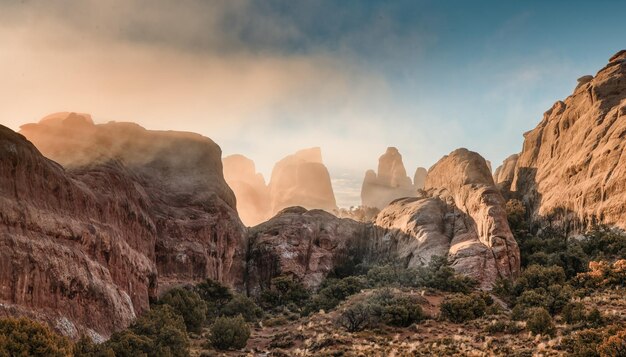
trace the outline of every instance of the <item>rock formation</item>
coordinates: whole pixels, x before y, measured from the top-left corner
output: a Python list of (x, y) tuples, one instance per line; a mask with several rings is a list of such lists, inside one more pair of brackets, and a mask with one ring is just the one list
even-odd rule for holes
[(290, 275), (303, 282), (305, 286), (316, 288), (323, 279), (340, 261), (345, 256), (347, 247), (358, 238), (368, 235), (363, 232), (371, 230), (371, 226), (348, 219), (342, 219), (322, 210), (307, 210), (301, 207), (290, 207), (280, 212), (270, 220), (250, 229), (249, 234), (250, 249), (248, 255), (247, 285), (249, 292), (253, 294), (268, 287), (272, 278), (279, 275)]
[(343, 261), (345, 254), (360, 255), (363, 260), (373, 262), (392, 259), (412, 267), (428, 264), (433, 256), (449, 256), (455, 269), (460, 273), (476, 278), (484, 288), (490, 288), (498, 277), (516, 277), (520, 268), (519, 250), (509, 228), (504, 209), (504, 200), (495, 186), (485, 160), (477, 154), (460, 148), (442, 159), (429, 170), (426, 185), (427, 192), (422, 190), (419, 197), (397, 199), (381, 211), (373, 224), (337, 218), (322, 211), (308, 211), (302, 208), (288, 208), (268, 221), (250, 230), (250, 244), (248, 282), (253, 292), (267, 286), (272, 277), (280, 273), (293, 275), (309, 286), (316, 286), (324, 275), (334, 267), (334, 262)]
[(519, 155), (513, 154), (505, 159), (502, 164), (502, 165), (497, 168), (493, 176), (494, 181), (496, 185), (500, 188), (503, 193), (510, 191), (511, 185), (513, 181), (515, 175), (515, 171)]
[(416, 190), (420, 190), (424, 189), (427, 174), (427, 170), (426, 169), (422, 167), (418, 167), (415, 172), (414, 177), (413, 183)]
[(524, 134), (524, 144), (516, 166), (512, 188), (527, 205), (534, 220), (541, 221), (546, 217), (555, 215), (574, 230), (583, 229), (593, 223), (603, 223), (626, 228), (626, 157), (624, 153), (626, 146), (626, 51), (620, 51), (610, 59), (608, 64), (594, 76), (582, 76), (572, 95), (561, 101), (556, 102), (546, 113), (536, 128)]
[(45, 154), (66, 167), (46, 159), (26, 138), (0, 126), (0, 312), (13, 315), (25, 314), (47, 322), (73, 337), (78, 337), (78, 333), (89, 333), (98, 340), (128, 325), (136, 315), (149, 307), (149, 297), (156, 297), (159, 288), (209, 277), (228, 283), (238, 283), (243, 274), (244, 230), (235, 210), (235, 197), (222, 178), (221, 149), (209, 139), (196, 134), (148, 131), (135, 124), (117, 123), (94, 125), (88, 116), (71, 113), (60, 113), (35, 124), (25, 125), (21, 131)]
[(274, 214), (285, 208), (293, 206), (300, 206), (310, 209), (322, 209), (330, 212), (337, 209), (336, 203), (328, 170), (323, 163), (320, 148), (312, 148), (299, 151), (284, 158), (275, 164), (269, 185), (270, 193), (270, 211)]
[(250, 159), (242, 155), (231, 155), (222, 159), (224, 170), (224, 178), (235, 194), (237, 201), (237, 210), (243, 223), (249, 226), (253, 226), (265, 221), (270, 217), (270, 200), (269, 189), (261, 173), (257, 173), (254, 162)]
[(415, 188), (411, 180), (407, 175), (402, 160), (402, 156), (395, 147), (388, 147), (385, 153), (379, 159), (378, 169), (377, 173), (372, 170), (366, 172), (361, 191), (361, 197), (362, 205), (368, 207), (374, 207), (382, 209), (395, 199), (403, 197), (411, 197), (415, 196)]

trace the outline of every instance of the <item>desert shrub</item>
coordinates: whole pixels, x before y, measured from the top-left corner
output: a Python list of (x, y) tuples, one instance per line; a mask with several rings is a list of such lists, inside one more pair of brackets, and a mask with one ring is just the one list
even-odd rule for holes
[(547, 267), (536, 265), (532, 265), (523, 271), (519, 278), (516, 281), (513, 288), (513, 293), (517, 296), (521, 295), (521, 293), (527, 290), (542, 288), (547, 290), (551, 285), (561, 285), (565, 284), (566, 278), (565, 273), (562, 267), (556, 266)]
[(78, 340), (74, 346), (74, 357), (116, 357), (116, 355), (112, 348), (108, 347), (106, 343), (100, 344), (95, 344), (89, 337), (83, 336)]
[(106, 342), (105, 346), (113, 350), (116, 356), (139, 356), (143, 354), (150, 356), (164, 355), (175, 356), (187, 356), (189, 353), (189, 342), (184, 320), (170, 305), (158, 305), (137, 319), (128, 329), (118, 333), (113, 334), (110, 340)]
[(304, 309), (305, 314), (313, 313), (322, 310), (328, 311), (334, 308), (348, 297), (359, 292), (366, 287), (364, 280), (359, 277), (349, 277), (341, 279), (325, 279), (321, 285), (319, 291), (313, 297)]
[(623, 330), (608, 338), (601, 343), (597, 348), (598, 353), (602, 357), (626, 356), (626, 330)]
[(526, 325), (529, 330), (534, 334), (553, 335), (555, 331), (554, 323), (548, 311), (544, 308), (538, 307), (540, 308), (533, 308), (529, 309), (526, 313)]
[(591, 260), (612, 260), (626, 257), (626, 234), (622, 231), (606, 226), (596, 226), (584, 234), (584, 238), (580, 242), (581, 247)]
[(294, 278), (287, 276), (281, 276), (272, 279), (270, 289), (266, 290), (261, 293), (260, 301), (262, 306), (268, 308), (284, 307), (290, 304), (300, 307), (305, 305), (308, 301), (310, 297), (310, 292), (303, 286), (301, 282), (294, 280)]
[(340, 326), (344, 327), (347, 331), (351, 332), (355, 332), (363, 330), (370, 323), (370, 319), (372, 315), (371, 307), (363, 303), (359, 303), (354, 305), (347, 307), (340, 315), (337, 321)]
[(211, 327), (211, 334), (210, 341), (212, 346), (220, 350), (241, 349), (245, 347), (250, 335), (250, 329), (245, 320), (241, 315), (236, 317), (221, 317), (217, 318)]
[(433, 256), (427, 267), (421, 267), (417, 269), (418, 276), (417, 285), (442, 290), (442, 291), (467, 293), (474, 289), (477, 285), (477, 282), (473, 279), (462, 275), (458, 275), (450, 265), (450, 264), (446, 256)]
[(577, 331), (563, 337), (559, 348), (565, 351), (570, 356), (579, 357), (593, 357), (598, 356), (597, 347), (603, 340), (603, 333), (597, 330), (588, 329), (586, 330)]
[(526, 218), (526, 208), (522, 202), (516, 199), (511, 199), (506, 202), (505, 209), (507, 216), (508, 222), (510, 226), (513, 231), (520, 230), (526, 228), (528, 225)]
[(593, 261), (589, 263), (589, 272), (578, 274), (575, 280), (576, 285), (579, 286), (589, 288), (607, 288), (620, 286), (622, 287), (626, 286), (626, 259), (620, 259), (611, 264), (606, 261)]
[(187, 330), (191, 332), (200, 332), (206, 319), (207, 309), (206, 303), (204, 301), (196, 292), (183, 288), (177, 288), (170, 290), (159, 299), (158, 304), (165, 304), (171, 306), (174, 310), (177, 313), (183, 317)]
[(396, 264), (389, 264), (385, 265), (379, 265), (371, 267), (368, 271), (366, 275), (367, 284), (371, 287), (377, 287), (396, 286), (401, 287), (416, 286), (417, 282), (417, 270), (413, 269), (408, 269)]
[(193, 287), (195, 291), (205, 303), (207, 308), (207, 319), (212, 320), (217, 317), (218, 317), (223, 306), (233, 299), (233, 295), (228, 287), (220, 283), (210, 279), (209, 279)]
[(586, 309), (583, 303), (578, 302), (574, 302), (568, 304), (564, 307), (562, 312), (562, 316), (564, 320), (567, 324), (574, 324), (579, 323), (585, 321), (586, 317)]
[(262, 309), (258, 306), (249, 298), (240, 294), (236, 294), (231, 300), (222, 307), (220, 314), (229, 317), (233, 317), (238, 315), (242, 315), (246, 321), (251, 322), (255, 322), (262, 318), (264, 314)]
[(383, 323), (391, 326), (402, 327), (407, 327), (414, 323), (418, 323), (426, 318), (422, 308), (417, 299), (406, 296), (401, 296), (399, 297), (395, 297), (389, 301), (383, 306), (381, 319)]
[(485, 331), (490, 334), (501, 333), (515, 334), (521, 331), (522, 329), (515, 321), (495, 320), (485, 327)]
[(37, 322), (24, 318), (6, 318), (0, 320), (0, 356), (72, 356), (72, 344), (68, 339), (53, 332), (46, 326)]
[(442, 317), (452, 322), (459, 323), (475, 319), (484, 315), (486, 308), (486, 304), (479, 294), (474, 293), (470, 295), (462, 294), (455, 294), (446, 297), (441, 304), (440, 308)]

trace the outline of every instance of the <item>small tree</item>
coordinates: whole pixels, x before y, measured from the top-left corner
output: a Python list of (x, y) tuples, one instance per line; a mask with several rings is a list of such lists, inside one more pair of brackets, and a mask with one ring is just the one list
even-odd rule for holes
[(219, 350), (240, 349), (245, 347), (250, 336), (250, 329), (245, 320), (241, 315), (234, 317), (221, 317), (217, 318), (211, 328), (211, 336), (210, 340), (212, 345)]
[(526, 314), (527, 318), (526, 322), (527, 324), (527, 328), (534, 334), (553, 335), (555, 331), (555, 327), (552, 319), (550, 315), (546, 309), (542, 308), (532, 308)]
[(158, 304), (166, 304), (172, 307), (177, 313), (183, 317), (187, 330), (191, 332), (200, 332), (205, 321), (206, 320), (207, 308), (206, 304), (196, 292), (182, 288), (176, 288), (169, 291), (159, 299)]
[(218, 317), (223, 306), (233, 299), (233, 295), (228, 287), (220, 283), (210, 279), (207, 280), (195, 286), (195, 291), (206, 304), (207, 306), (207, 318), (211, 320)]
[(262, 309), (258, 306), (249, 298), (245, 296), (237, 294), (233, 298), (233, 299), (223, 306), (221, 310), (221, 315), (229, 317), (234, 317), (238, 315), (242, 315), (246, 321), (251, 322), (255, 322), (262, 318), (264, 314)]
[(355, 332), (363, 330), (368, 324), (370, 320), (371, 312), (368, 306), (362, 303), (358, 303), (347, 308), (342, 312), (337, 322), (348, 331), (351, 332)]

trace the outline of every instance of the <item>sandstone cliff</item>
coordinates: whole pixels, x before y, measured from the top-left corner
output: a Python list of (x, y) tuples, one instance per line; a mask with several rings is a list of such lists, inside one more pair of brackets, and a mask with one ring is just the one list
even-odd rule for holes
[(401, 155), (395, 147), (388, 147), (384, 155), (380, 156), (377, 173), (370, 169), (366, 172), (362, 186), (361, 193), (361, 201), (363, 206), (382, 209), (395, 199), (403, 197), (411, 197), (415, 196), (415, 188), (411, 180), (407, 175), (402, 159)]
[(517, 161), (520, 155), (514, 154), (505, 159), (502, 164), (502, 165), (498, 167), (494, 173), (493, 178), (496, 185), (504, 192), (510, 191), (511, 185), (514, 179)]
[(626, 228), (626, 211), (623, 206), (626, 199), (626, 155), (623, 155), (626, 143), (626, 51), (621, 51), (610, 59), (608, 64), (595, 75), (581, 77), (572, 95), (561, 101), (556, 102), (546, 113), (536, 128), (524, 134), (524, 144), (517, 163), (511, 189), (516, 192), (529, 208), (532, 217), (537, 221), (543, 221), (548, 215), (575, 230), (583, 229), (594, 223), (604, 223)]
[(418, 167), (415, 172), (414, 174), (414, 178), (413, 183), (416, 190), (420, 190), (424, 189), (427, 174), (427, 170), (426, 169), (422, 167)]
[(320, 148), (312, 148), (299, 151), (284, 158), (274, 165), (269, 186), (270, 191), (271, 213), (275, 214), (285, 208), (293, 206), (300, 206), (310, 209), (322, 209), (330, 212), (337, 209), (336, 203), (328, 170), (323, 163)]
[(156, 296), (158, 288), (208, 277), (229, 283), (238, 283), (243, 275), (244, 229), (235, 210), (235, 197), (222, 178), (221, 149), (209, 139), (196, 134), (148, 131), (135, 124), (123, 123), (94, 124), (88, 116), (71, 113), (60, 113), (35, 124), (24, 125), (22, 132), (36, 144), (43, 154), (62, 164), (65, 168), (47, 159), (25, 138), (3, 127), (0, 139), (0, 181), (0, 242), (1, 248), (0, 297), (2, 309), (9, 314), (30, 314), (56, 325), (59, 321), (68, 334), (92, 330), (102, 337), (124, 327), (140, 312), (148, 308), (148, 298)]
[(226, 157), (222, 160), (224, 167), (224, 178), (235, 194), (237, 201), (237, 211), (243, 223), (249, 226), (253, 226), (265, 221), (270, 217), (270, 199), (269, 188), (266, 184), (262, 174), (256, 172), (255, 164), (252, 160), (242, 155), (231, 155)]

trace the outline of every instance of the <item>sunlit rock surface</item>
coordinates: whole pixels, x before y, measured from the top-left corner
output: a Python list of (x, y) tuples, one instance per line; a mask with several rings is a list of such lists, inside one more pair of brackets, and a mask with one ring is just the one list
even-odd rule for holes
[(269, 188), (266, 184), (263, 175), (257, 172), (253, 161), (242, 155), (231, 155), (226, 157), (222, 160), (224, 168), (224, 178), (235, 194), (237, 201), (237, 210), (243, 223), (249, 226), (254, 226), (266, 220), (270, 217), (270, 201)]

